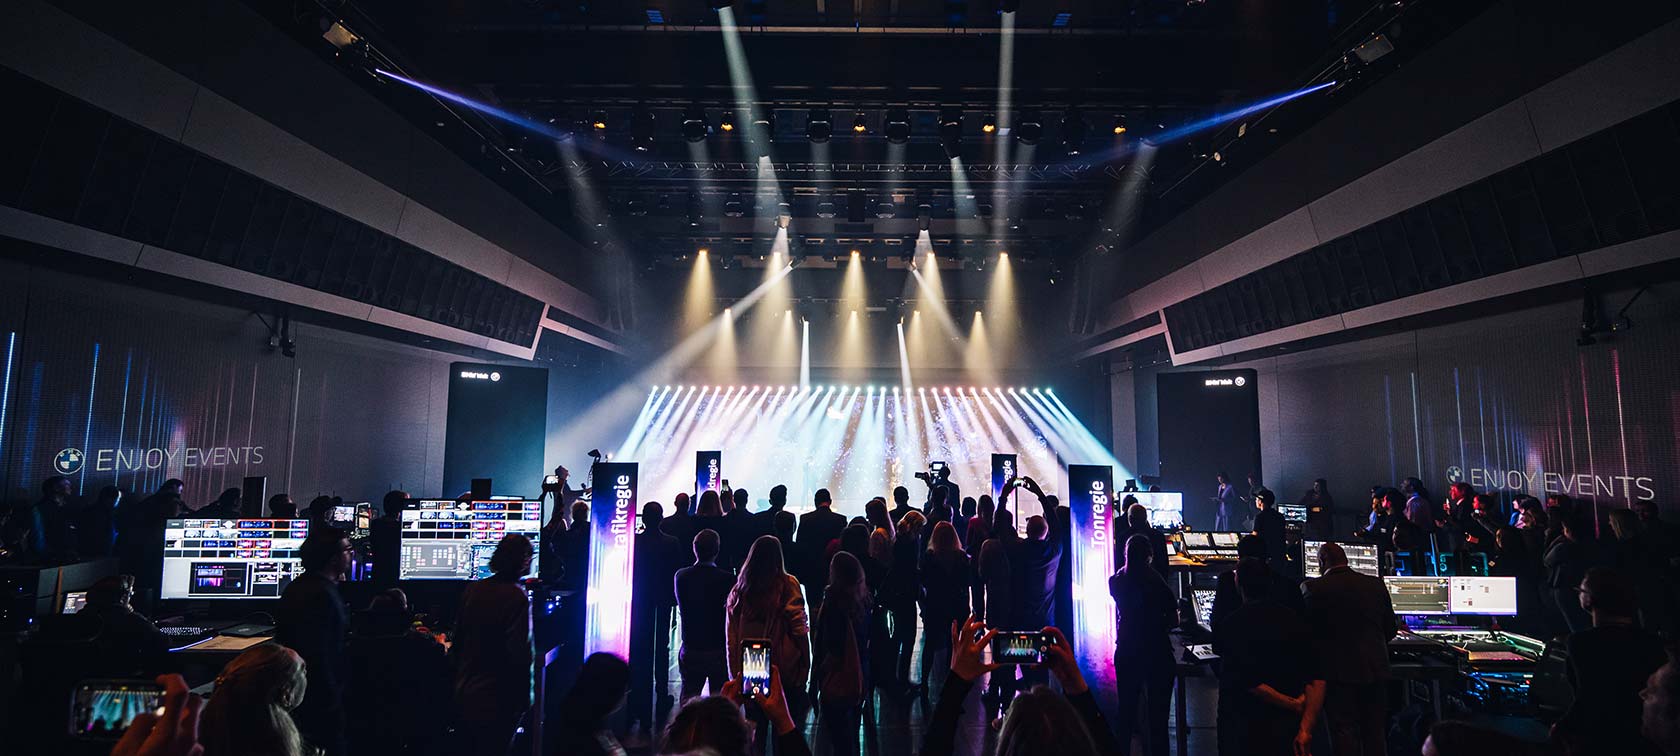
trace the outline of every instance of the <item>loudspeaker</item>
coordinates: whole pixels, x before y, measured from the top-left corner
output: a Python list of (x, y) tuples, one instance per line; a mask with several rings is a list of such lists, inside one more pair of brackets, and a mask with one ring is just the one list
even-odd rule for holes
[(266, 476), (248, 476), (244, 478), (241, 490), (241, 517), (246, 518), (259, 519), (269, 515), (263, 511), (267, 497), (266, 492)]

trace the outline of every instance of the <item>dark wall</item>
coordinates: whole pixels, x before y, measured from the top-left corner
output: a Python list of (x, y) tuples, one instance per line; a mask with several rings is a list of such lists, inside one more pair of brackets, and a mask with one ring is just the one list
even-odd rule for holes
[(539, 483), (544, 472), (544, 432), (549, 374), (544, 368), (519, 368), (457, 361), (449, 366), (449, 406), (444, 458), (444, 491), (451, 496), (470, 490), (474, 478), (490, 478), (496, 495), (536, 496), (541, 493)]
[[(1295, 501), (1316, 477), (1328, 477), (1346, 528), (1366, 509), (1368, 487), (1416, 475), (1439, 497), (1454, 475), (1507, 499), (1516, 493), (1564, 492), (1589, 499), (1603, 508), (1626, 505), (1632, 499), (1654, 499), (1671, 518), (1680, 510), (1680, 358), (1680, 331), (1680, 284), (1657, 283), (1627, 310), (1634, 327), (1587, 347), (1576, 344), (1583, 307), (1577, 293), (1565, 293), (1547, 304), (1482, 318), (1226, 366), (1257, 371), (1262, 452), (1270, 486), (1285, 500)], [(1166, 459), (1165, 431), (1174, 421), (1163, 404), (1157, 424), (1138, 419), (1140, 469), (1146, 474)], [(1613, 313), (1629, 301), (1634, 290), (1604, 292), (1604, 309)], [(1161, 453), (1149, 455), (1146, 437), (1163, 438)], [(1145, 384), (1147, 373), (1139, 373), (1134, 383)]]

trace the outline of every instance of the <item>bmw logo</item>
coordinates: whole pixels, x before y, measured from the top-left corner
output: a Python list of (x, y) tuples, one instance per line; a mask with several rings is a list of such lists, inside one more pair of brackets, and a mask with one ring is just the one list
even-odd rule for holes
[(1239, 387), (1245, 386), (1246, 382), (1246, 376), (1237, 376), (1234, 380), (1234, 384)]
[(493, 382), (498, 382), (501, 378), (500, 373), (498, 372), (490, 372), (490, 380)]
[(84, 454), (81, 449), (71, 448), (66, 448), (57, 453), (54, 459), (53, 464), (55, 471), (62, 475), (73, 475), (82, 468), (84, 460)]
[(1464, 480), (1461, 468), (1457, 466), (1451, 466), (1447, 468), (1446, 473), (1449, 482), (1461, 482)]

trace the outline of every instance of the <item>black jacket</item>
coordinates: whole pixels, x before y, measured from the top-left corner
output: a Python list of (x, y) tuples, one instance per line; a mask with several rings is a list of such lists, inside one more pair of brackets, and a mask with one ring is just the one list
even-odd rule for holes
[(1321, 577), (1307, 580), (1301, 589), (1319, 657), (1319, 670), (1326, 681), (1362, 684), (1386, 680), (1390, 677), (1388, 641), (1394, 637), (1399, 627), (1388, 591), (1382, 579), (1358, 573), (1345, 565), (1327, 570)]
[[(1216, 592), (1211, 616), (1213, 627), (1208, 628), (1216, 633), (1222, 621), (1243, 606), (1244, 602), (1235, 580), (1235, 570), (1228, 570), (1218, 575)], [(1266, 597), (1268, 601), (1274, 602), (1292, 610), (1304, 620), (1306, 613), (1305, 602), (1298, 582), (1279, 573), (1271, 568), (1272, 586)]]
[(1014, 621), (1023, 628), (1041, 628), (1054, 622), (1055, 616), (1056, 578), (1062, 551), (1061, 544), (1054, 540), (1021, 539), (1015, 543), (1009, 556), (1016, 587)]

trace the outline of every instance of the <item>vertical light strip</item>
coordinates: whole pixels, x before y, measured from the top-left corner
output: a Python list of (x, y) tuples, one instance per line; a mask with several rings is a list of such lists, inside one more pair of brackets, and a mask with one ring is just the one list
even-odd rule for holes
[[(15, 350), (16, 332), (8, 332), (6, 357), (3, 381), (0, 381), (0, 450), (4, 450), (4, 442), (9, 404)], [(4, 463), (4, 455), (0, 453), (0, 464)]]
[(634, 538), (639, 497), (638, 467), (637, 463), (602, 463), (597, 469), (596, 489), (599, 493), (592, 497), (590, 518), (591, 546), (589, 550), (584, 653), (608, 652), (624, 659), (630, 658), (630, 610), (633, 599), (631, 570), (633, 562)]
[[(115, 447), (120, 460), (123, 447), (123, 439), (126, 429), (126, 417), (132, 365), (132, 347), (126, 351), (123, 387), (123, 395), (119, 417), (119, 431)], [(114, 464), (112, 469), (113, 475), (112, 485), (120, 485), (121, 464)]]
[(88, 465), (86, 458), (91, 441), (91, 424), (97, 385), (97, 375), (100, 352), (100, 344), (96, 342), (93, 349), (92, 368), (90, 376), (90, 383), (87, 413), (84, 428), (84, 438), (81, 449), (84, 456), (78, 477), (77, 489), (79, 495), (84, 493), (86, 476)]

